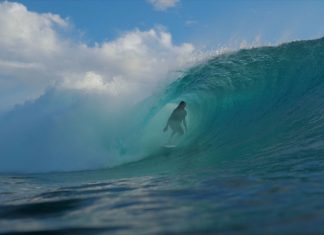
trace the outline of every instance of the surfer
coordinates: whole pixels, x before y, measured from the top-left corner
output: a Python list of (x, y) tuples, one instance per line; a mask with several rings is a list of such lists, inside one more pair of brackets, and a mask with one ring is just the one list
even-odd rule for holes
[(179, 134), (180, 136), (184, 134), (184, 130), (181, 124), (183, 123), (183, 125), (186, 131), (187, 131), (186, 117), (187, 113), (185, 109), (186, 105), (186, 102), (182, 101), (181, 101), (177, 107), (172, 113), (169, 118), (164, 129), (163, 128), (163, 132), (167, 132), (169, 126), (172, 130), (172, 133), (170, 137), (170, 141), (175, 134)]

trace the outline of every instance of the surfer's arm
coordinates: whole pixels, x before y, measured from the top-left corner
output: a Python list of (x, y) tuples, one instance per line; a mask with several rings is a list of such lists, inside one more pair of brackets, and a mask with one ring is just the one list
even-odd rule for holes
[(186, 118), (183, 119), (183, 124), (185, 128), (186, 132), (187, 131), (187, 127)]
[(168, 129), (170, 119), (168, 119), (168, 120), (165, 127), (164, 126), (163, 132), (166, 132)]

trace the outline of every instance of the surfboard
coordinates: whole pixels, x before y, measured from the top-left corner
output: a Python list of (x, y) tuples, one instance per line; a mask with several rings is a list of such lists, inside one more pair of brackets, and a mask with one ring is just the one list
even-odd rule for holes
[(177, 146), (173, 144), (167, 144), (162, 147), (167, 148), (175, 148)]

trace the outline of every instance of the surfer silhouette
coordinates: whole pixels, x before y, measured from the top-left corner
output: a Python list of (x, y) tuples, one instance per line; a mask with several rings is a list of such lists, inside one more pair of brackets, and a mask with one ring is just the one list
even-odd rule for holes
[(177, 107), (177, 108), (174, 109), (169, 118), (164, 129), (163, 128), (163, 132), (166, 132), (170, 126), (172, 132), (170, 137), (170, 141), (174, 135), (177, 134), (180, 136), (184, 134), (184, 130), (181, 124), (183, 123), (183, 125), (186, 131), (187, 131), (186, 117), (187, 113), (185, 109), (186, 105), (186, 102), (182, 101), (181, 101)]

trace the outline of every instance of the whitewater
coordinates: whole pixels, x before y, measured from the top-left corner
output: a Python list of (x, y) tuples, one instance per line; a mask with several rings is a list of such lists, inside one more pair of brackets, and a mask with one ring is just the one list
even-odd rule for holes
[[(173, 82), (139, 103), (133, 104), (131, 96), (118, 103), (101, 93), (92, 94), (77, 90), (50, 88), (39, 98), (14, 107), (0, 115), (0, 233), (11, 234), (90, 234), (123, 234), (127, 233), (144, 234), (324, 234), (323, 218), (324, 150), (324, 38), (315, 40), (297, 41), (274, 46), (245, 49), (216, 56), (190, 68)], [(188, 123), (188, 132), (181, 138), (177, 148), (171, 150), (162, 148), (168, 137), (162, 130), (169, 115), (181, 100), (187, 101)]]

